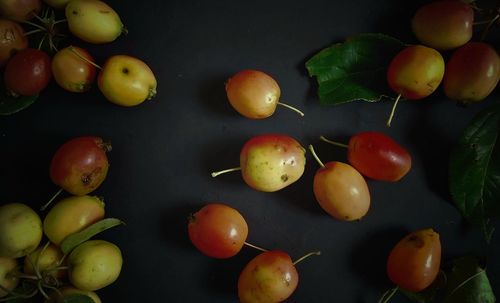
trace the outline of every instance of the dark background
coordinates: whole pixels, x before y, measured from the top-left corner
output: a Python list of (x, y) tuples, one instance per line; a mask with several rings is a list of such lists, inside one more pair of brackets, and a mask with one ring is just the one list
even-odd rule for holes
[[(158, 95), (154, 100), (132, 108), (123, 108), (107, 102), (96, 87), (86, 94), (70, 94), (52, 83), (33, 106), (12, 116), (0, 117), (0, 203), (23, 202), (37, 208), (46, 202), (58, 188), (49, 180), (48, 167), (53, 153), (65, 140), (82, 135), (97, 135), (112, 142), (113, 150), (109, 155), (111, 165), (108, 177), (95, 194), (105, 197), (107, 216), (122, 218), (127, 224), (99, 236), (120, 245), (124, 256), (123, 272), (117, 282), (97, 292), (105, 302), (237, 302), (237, 279), (242, 267), (259, 252), (246, 247), (235, 257), (225, 260), (210, 259), (197, 251), (187, 237), (187, 216), (209, 202), (224, 202), (239, 210), (249, 225), (249, 242), (266, 248), (285, 250), (294, 260), (311, 251), (322, 250), (321, 256), (311, 258), (297, 266), (300, 276), (299, 286), (288, 302), (327, 302), (360, 303), (376, 302), (385, 290), (392, 287), (385, 273), (387, 255), (394, 244), (410, 231), (431, 227), (441, 234), (444, 262), (456, 256), (473, 253), (487, 258), (488, 274), (496, 295), (500, 295), (500, 236), (498, 230), (488, 246), (478, 230), (466, 227), (451, 202), (447, 185), (447, 166), (449, 151), (473, 116), (499, 98), (498, 90), (482, 103), (463, 108), (446, 99), (440, 88), (432, 97), (419, 101), (405, 101), (400, 104), (391, 129), (384, 126), (392, 104), (390, 100), (374, 103), (355, 102), (335, 107), (321, 106), (317, 97), (315, 80), (308, 77), (303, 63), (316, 52), (347, 37), (365, 32), (381, 32), (415, 44), (409, 23), (414, 10), (426, 1), (332, 1), (320, 0), (298, 1), (232, 1), (152, 0), (140, 1), (107, 1), (120, 15), (130, 33), (109, 44), (92, 46), (73, 39), (73, 44), (89, 48), (99, 64), (113, 54), (127, 54), (141, 58), (153, 69), (158, 81)], [(412, 171), (398, 183), (368, 182), (372, 199), (371, 210), (361, 222), (338, 222), (326, 215), (315, 201), (312, 191), (312, 178), (318, 166), (309, 154), (305, 174), (292, 186), (275, 193), (261, 193), (248, 188), (237, 173), (212, 179), (209, 172), (238, 165), (240, 147), (253, 135), (272, 132), (292, 135), (305, 146), (312, 143), (323, 160), (346, 161), (345, 151), (320, 142), (319, 134), (345, 141), (352, 135), (365, 130), (383, 131), (407, 148), (413, 157)], [(273, 76), (281, 86), (282, 100), (304, 110), (303, 118), (281, 107), (269, 119), (254, 121), (240, 116), (228, 104), (224, 89), (224, 81), (237, 71), (249, 68), (262, 70)], [(491, 32), (487, 39), (498, 44), (497, 30)], [(410, 302), (399, 294), (391, 302)], [(478, 1), (479, 6), (491, 6), (493, 1)]]

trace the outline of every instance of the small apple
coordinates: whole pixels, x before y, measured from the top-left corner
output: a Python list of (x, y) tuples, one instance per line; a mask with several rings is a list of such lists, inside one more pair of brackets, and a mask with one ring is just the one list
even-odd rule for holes
[(117, 279), (121, 271), (123, 261), (120, 249), (112, 243), (102, 240), (90, 240), (81, 244), (74, 249), (68, 257), (69, 275), (70, 282), (76, 287), (82, 290), (93, 291), (100, 289), (109, 285)]
[(251, 119), (263, 119), (269, 117), (275, 112), (277, 105), (281, 105), (293, 110), (303, 116), (304, 114), (299, 110), (287, 104), (280, 102), (281, 91), (277, 82), (270, 76), (262, 71), (254, 70), (242, 70), (227, 80), (225, 87), (227, 96), (230, 103), (233, 108), (242, 115)]
[(370, 205), (370, 193), (366, 182), (362, 175), (354, 168), (350, 165), (345, 163), (334, 161), (324, 164), (319, 160), (311, 144), (309, 148), (321, 167), (316, 172), (313, 183), (313, 189), (315, 197), (322, 208), (330, 215), (338, 220), (347, 221), (359, 220), (368, 212)]
[(3, 289), (10, 291), (16, 288), (19, 283), (19, 278), (15, 277), (8, 274), (17, 270), (18, 264), (16, 258), (8, 258), (0, 257), (0, 284), (4, 289), (0, 288), (0, 298), (7, 296), (8, 292)]
[(28, 40), (26, 36), (23, 28), (17, 23), (13, 21), (5, 19), (0, 19), (0, 66), (4, 66), (7, 62), (13, 55), (17, 51), (25, 49), (28, 47)]
[(77, 288), (70, 286), (66, 286), (61, 288), (60, 288), (56, 291), (52, 292), (50, 296), (45, 302), (46, 303), (61, 303), (66, 302), (65, 299), (68, 299), (70, 296), (75, 295), (84, 295), (90, 298), (95, 303), (100, 303), (102, 302), (98, 295), (94, 292), (81, 290)]
[(61, 278), (65, 276), (66, 271), (62, 270), (55, 269), (60, 266), (64, 255), (60, 248), (52, 244), (47, 245), (49, 246), (41, 246), (37, 249), (26, 256), (24, 260), (24, 273), (27, 274), (32, 275), (37, 272), (46, 274), (50, 275), (54, 277)]
[(40, 218), (34, 210), (25, 204), (17, 203), (11, 203), (0, 206), (0, 257), (17, 258), (25, 256), (37, 248), (42, 238), (42, 223)]
[(118, 14), (107, 4), (98, 0), (72, 0), (65, 6), (65, 13), (70, 32), (79, 38), (87, 42), (97, 44), (112, 42), (122, 34), (126, 30)]
[(130, 107), (140, 104), (146, 100), (152, 99), (157, 94), (157, 81), (152, 71), (147, 64), (137, 58), (126, 55), (116, 55), (107, 59), (101, 71), (98, 76), (98, 87), (103, 94), (109, 101), (118, 105)]
[(213, 178), (222, 173), (234, 170), (241, 170), (242, 176), (244, 180), (250, 187), (259, 191), (268, 192), (272, 192), (277, 191), (295, 182), (302, 176), (305, 166), (305, 149), (293, 138), (287, 135), (273, 134), (266, 134), (253, 137), (245, 143), (240, 153), (240, 167), (232, 169), (212, 173)]
[(78, 232), (102, 219), (105, 215), (104, 202), (96, 196), (71, 196), (60, 201), (52, 207), (52, 208), (47, 214), (43, 223), (43, 229), (46, 235), (52, 243), (59, 245), (68, 236), (74, 233)]
[(34, 18), (36, 13), (37, 15), (42, 9), (42, 0), (2, 0), (0, 3), (0, 15), (12, 20), (21, 21), (26, 21)]
[(57, 83), (64, 89), (71, 92), (84, 92), (89, 90), (96, 77), (96, 67), (91, 63), (94, 60), (90, 54), (84, 49), (78, 47), (70, 46), (69, 47), (59, 50), (54, 56), (52, 60), (52, 70), (53, 76)]

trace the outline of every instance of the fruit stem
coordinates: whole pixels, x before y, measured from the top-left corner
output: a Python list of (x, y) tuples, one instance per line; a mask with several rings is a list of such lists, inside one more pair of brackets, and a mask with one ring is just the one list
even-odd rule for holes
[(70, 45), (68, 48), (81, 59), (97, 68), (100, 70), (102, 70), (102, 67), (95, 63), (89, 60), (80, 54), (74, 47)]
[(399, 287), (397, 286), (393, 288), (386, 291), (379, 300), (378, 303), (385, 303), (389, 302), (389, 301), (395, 294), (398, 291)]
[(500, 18), (500, 14), (497, 14), (494, 18), (490, 20), (486, 27), (483, 31), (480, 38), (480, 41), (483, 41), (485, 39), (488, 32), (492, 25)]
[(245, 241), (244, 244), (250, 247), (258, 250), (263, 252), (267, 252), (268, 250), (257, 246), (249, 243)]
[(60, 23), (67, 22), (67, 19), (62, 19), (60, 20), (54, 21), (53, 25), (56, 25)]
[(401, 92), (397, 97), (392, 108), (390, 115), (386, 123), (387, 127), (390, 127), (391, 125), (392, 120), (394, 116), (396, 108), (401, 98)]
[(213, 172), (211, 174), (212, 177), (216, 177), (222, 174), (230, 172), (239, 171), (241, 170), (241, 167), (236, 167), (227, 169), (221, 171)]
[(43, 297), (47, 300), (49, 299), (49, 298), (48, 294), (44, 291), (42, 283), (42, 280), (41, 280), (39, 281), (38, 282), (38, 288)]
[(38, 50), (41, 50), (42, 45), (43, 47), (43, 43), (44, 43), (47, 36), (48, 35), (44, 35), (40, 41), (38, 45)]
[(39, 33), (37, 32), (41, 32), (44, 30), (40, 29), (37, 29), (27, 32), (24, 33), (24, 36), (28, 36), (32, 34)]
[(298, 109), (292, 106), (285, 103), (279, 102), (277, 102), (277, 104), (292, 110), (299, 114), (299, 115), (303, 117), (304, 115), (304, 113)]
[(24, 23), (30, 25), (39, 29), (43, 31), (44, 31), (47, 29), (35, 23), (28, 21), (24, 20), (26, 21), (22, 21), (22, 23)]
[(345, 148), (348, 148), (349, 146), (349, 145), (334, 141), (330, 140), (323, 136), (320, 136), (320, 140), (321, 140), (330, 144)]
[(481, 270), (475, 274), (466, 279), (450, 292), (449, 297), (451, 297), (454, 293), (465, 285), (472, 280), (485, 272), (485, 270), (483, 269)]
[(40, 211), (44, 211), (53, 201), (54, 200), (62, 193), (63, 189), (61, 187), (52, 197), (47, 203), (40, 208)]
[(293, 265), (295, 265), (310, 257), (310, 256), (317, 255), (321, 255), (321, 251), (314, 251), (316, 252), (311, 252), (303, 256), (297, 260), (293, 262)]
[(317, 161), (322, 168), (326, 167), (325, 166), (324, 163), (320, 160), (315, 151), (313, 146), (311, 145), (309, 145), (309, 149), (311, 152), (316, 161)]

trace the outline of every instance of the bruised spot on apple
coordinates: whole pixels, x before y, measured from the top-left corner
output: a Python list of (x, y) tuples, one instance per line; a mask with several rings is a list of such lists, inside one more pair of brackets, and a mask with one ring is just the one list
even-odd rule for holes
[(138, 105), (153, 98), (157, 92), (157, 81), (152, 71), (148, 65), (142, 61), (134, 57), (126, 55), (116, 55), (111, 57), (107, 60), (98, 76), (98, 87), (105, 97), (111, 102), (115, 104), (128, 107)]

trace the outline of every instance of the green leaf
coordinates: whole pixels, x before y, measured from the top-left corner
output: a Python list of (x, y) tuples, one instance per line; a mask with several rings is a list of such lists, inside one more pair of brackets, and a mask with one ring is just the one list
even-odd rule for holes
[(106, 230), (114, 227), (120, 225), (125, 224), (124, 222), (118, 219), (114, 218), (107, 218), (97, 222), (83, 230), (77, 233), (72, 234), (65, 238), (61, 244), (61, 249), (65, 255), (67, 254), (80, 244), (86, 241), (96, 235)]
[(73, 294), (64, 298), (61, 302), (62, 303), (95, 303), (94, 301), (91, 297), (81, 294)]
[(444, 303), (495, 303), (495, 298), (485, 270), (479, 266), (478, 258), (472, 257), (463, 257), (458, 259), (454, 260), (452, 268), (448, 275), (448, 279), (446, 295)]
[(4, 92), (0, 92), (0, 115), (10, 115), (18, 112), (28, 107), (32, 104), (38, 99), (38, 95), (32, 96), (25, 96), (13, 97), (8, 95)]
[(500, 120), (500, 106), (497, 105), (479, 113), (465, 130), (451, 154), (449, 168), (450, 179), (449, 183), (451, 195), (456, 206), (468, 221), (481, 228), (488, 242), (490, 241), (493, 232), (493, 228), (490, 222), (491, 219), (500, 216), (500, 146), (499, 142)]
[(326, 105), (346, 103), (356, 100), (360, 100), (372, 102), (379, 101), (382, 97), (392, 94), (386, 80), (387, 67), (396, 54), (404, 48), (405, 44), (394, 38), (386, 35), (375, 33), (366, 33), (349, 38), (343, 43), (338, 43), (319, 52), (305, 63), (310, 76), (316, 76), (318, 84), (318, 93), (321, 103)]

